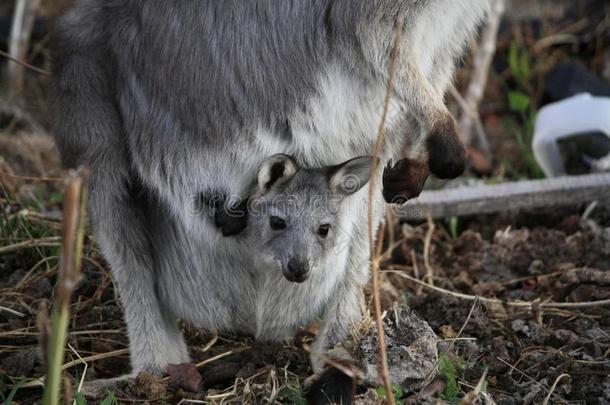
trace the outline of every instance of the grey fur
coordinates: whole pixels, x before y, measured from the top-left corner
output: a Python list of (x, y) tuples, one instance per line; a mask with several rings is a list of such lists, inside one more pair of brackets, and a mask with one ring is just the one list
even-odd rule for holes
[[(401, 59), (390, 110), (384, 158), (399, 158), (405, 145), (410, 156), (425, 160), (424, 135), (441, 121), (451, 119), (443, 103), (443, 94), (450, 80), (456, 58), (488, 8), (490, 0), (230, 0), (218, 1), (114, 0), (81, 0), (57, 25), (54, 69), (56, 136), (66, 165), (88, 164), (92, 170), (90, 208), (95, 235), (113, 273), (124, 308), (133, 370), (162, 371), (168, 363), (187, 362), (189, 353), (175, 322), (178, 317), (208, 330), (245, 332), (265, 340), (282, 340), (318, 317), (323, 323), (314, 349), (322, 351), (344, 339), (360, 315), (359, 290), (368, 277), (368, 242), (366, 236), (366, 193), (363, 189), (346, 198), (337, 219), (347, 238), (336, 242), (342, 247), (302, 284), (290, 283), (267, 265), (266, 259), (240, 237), (224, 238), (201, 209), (201, 201), (220, 199), (228, 204), (243, 197), (251, 187), (252, 177), (263, 160), (276, 153), (290, 153), (301, 167), (325, 167), (371, 151), (382, 109), (395, 17), (406, 16)], [(315, 370), (321, 363), (314, 358)]]

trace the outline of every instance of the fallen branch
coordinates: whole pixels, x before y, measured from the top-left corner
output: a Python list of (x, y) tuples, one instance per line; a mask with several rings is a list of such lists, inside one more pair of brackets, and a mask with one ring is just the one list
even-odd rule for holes
[(604, 201), (610, 200), (610, 172), (576, 176), (568, 176), (539, 180), (532, 180), (504, 183), (493, 185), (480, 185), (423, 192), (419, 198), (409, 201), (401, 207), (393, 207), (394, 213), (399, 218), (408, 220), (445, 217), (484, 214), (517, 209), (574, 205), (597, 200)]

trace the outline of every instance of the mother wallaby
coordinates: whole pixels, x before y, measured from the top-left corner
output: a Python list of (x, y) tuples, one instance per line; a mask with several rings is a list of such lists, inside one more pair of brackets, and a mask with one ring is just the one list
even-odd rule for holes
[[(282, 322), (265, 322), (266, 317), (282, 313), (305, 321), (322, 320), (314, 351), (320, 352), (345, 339), (360, 315), (359, 292), (368, 277), (365, 190), (361, 190), (346, 198), (340, 220), (345, 246), (323, 269), (323, 285), (292, 284), (283, 278), (271, 287), (288, 294), (308, 287), (318, 295), (305, 305), (300, 299), (287, 308), (274, 308), (274, 302), (261, 300), (257, 272), (266, 271), (253, 250), (237, 238), (223, 237), (204, 207), (230, 206), (244, 196), (258, 167), (267, 157), (279, 153), (290, 154), (301, 167), (327, 167), (371, 152), (383, 106), (396, 18), (403, 16), (405, 23), (389, 115), (384, 159), (402, 160), (384, 173), (384, 197), (405, 199), (417, 195), (430, 172), (440, 177), (455, 177), (464, 170), (464, 150), (457, 137), (453, 119), (444, 105), (443, 95), (450, 82), (456, 59), (487, 11), (491, 0), (232, 0), (214, 1), (120, 0), (82, 0), (57, 23), (53, 76), (55, 89), (56, 135), (66, 166), (87, 165), (91, 168), (90, 212), (96, 238), (112, 270), (124, 308), (133, 370), (163, 371), (167, 364), (189, 361), (188, 351), (176, 323), (178, 317), (208, 330), (245, 332), (262, 339), (280, 340), (290, 335), (298, 325), (284, 317)], [(323, 364), (314, 358), (314, 371), (319, 371)]]

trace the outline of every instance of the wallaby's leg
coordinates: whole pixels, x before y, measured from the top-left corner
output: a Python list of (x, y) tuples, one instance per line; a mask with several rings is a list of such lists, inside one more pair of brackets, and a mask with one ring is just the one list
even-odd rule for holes
[[(122, 188), (130, 181), (108, 163), (103, 166), (94, 168), (93, 181), (91, 185), (91, 213), (97, 241), (110, 265), (120, 295), (129, 337), (132, 372), (144, 370), (156, 373), (163, 372), (168, 364), (178, 364), (189, 361), (187, 349), (176, 322), (162, 306), (158, 299), (155, 287), (155, 276), (150, 242), (147, 236), (145, 212), (130, 191)], [(113, 159), (107, 158), (110, 164)]]
[[(137, 188), (129, 163), (127, 148), (120, 117), (115, 105), (107, 72), (103, 69), (111, 66), (105, 56), (98, 53), (106, 47), (97, 44), (73, 43), (70, 38), (63, 37), (60, 30), (55, 55), (54, 77), (55, 81), (55, 133), (65, 163), (70, 166), (85, 164), (91, 168), (90, 193), (90, 213), (97, 241), (110, 265), (123, 305), (130, 344), (131, 359), (133, 371), (147, 370), (161, 372), (168, 363), (180, 363), (188, 360), (186, 346), (174, 320), (164, 315), (155, 290), (154, 267), (146, 228), (147, 220), (143, 206), (135, 197)], [(82, 34), (78, 39), (89, 40), (95, 37)]]
[[(319, 375), (308, 391), (308, 398), (313, 404), (334, 403), (350, 404), (356, 387), (356, 381), (331, 367), (327, 367), (324, 362), (324, 355), (340, 362), (353, 362), (348, 352), (339, 345), (350, 339), (352, 331), (356, 328), (361, 320), (364, 303), (362, 288), (369, 278), (370, 269), (367, 212), (367, 204), (358, 204), (356, 199), (353, 206), (345, 207), (345, 211), (355, 215), (353, 228), (351, 232), (347, 266), (345, 278), (334, 293), (326, 307), (322, 320), (322, 324), (317, 338), (313, 345), (311, 359), (314, 372)], [(380, 209), (375, 209), (373, 223), (376, 230), (382, 213)], [(377, 191), (373, 200), (377, 202), (376, 208), (380, 207), (382, 202), (381, 196)], [(355, 197), (366, 199), (367, 190)]]
[[(334, 403), (351, 404), (358, 382), (329, 365), (325, 364), (324, 358), (327, 357), (339, 362), (354, 363), (347, 351), (337, 345), (347, 340), (351, 335), (351, 331), (356, 327), (362, 316), (361, 307), (361, 299), (362, 289), (357, 280), (349, 275), (344, 284), (337, 289), (332, 300), (327, 306), (319, 334), (313, 345), (311, 357), (312, 366), (316, 375), (314, 381), (306, 392), (310, 404), (329, 404)], [(363, 265), (368, 269), (367, 262)]]
[(439, 94), (423, 73), (420, 68), (416, 49), (405, 47), (401, 52), (396, 74), (395, 91), (402, 101), (407, 104), (426, 135), (424, 139), (412, 138), (409, 150), (404, 152), (406, 158), (426, 161), (431, 172), (440, 178), (453, 178), (463, 174), (466, 154), (465, 149), (458, 136), (456, 123), (444, 102), (443, 95)]
[[(327, 351), (332, 349), (338, 344), (343, 342), (350, 337), (353, 329), (361, 319), (362, 315), (362, 302), (361, 298), (362, 290), (362, 285), (358, 283), (356, 279), (349, 277), (337, 290), (325, 310), (320, 331), (312, 347), (311, 361), (315, 373), (322, 371), (325, 365), (323, 357), (326, 355)], [(367, 262), (363, 264), (368, 270)]]
[(446, 107), (441, 94), (438, 93), (421, 71), (418, 65), (416, 52), (407, 48), (402, 50), (395, 78), (395, 93), (413, 114), (417, 122), (415, 133), (407, 134), (403, 153), (404, 159), (386, 168), (383, 175), (383, 192), (386, 202), (401, 203), (419, 195), (430, 172), (441, 178), (453, 178), (462, 174), (465, 167), (466, 151), (457, 134), (457, 127), (454, 119)]

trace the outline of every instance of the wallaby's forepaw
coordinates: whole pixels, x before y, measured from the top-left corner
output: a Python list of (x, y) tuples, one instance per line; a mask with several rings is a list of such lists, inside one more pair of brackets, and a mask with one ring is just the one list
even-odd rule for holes
[(446, 119), (438, 122), (430, 131), (427, 138), (426, 145), (428, 153), (428, 162), (430, 170), (436, 177), (443, 179), (451, 179), (460, 176), (465, 171), (466, 149), (458, 137), (456, 124), (452, 116)]
[(314, 380), (307, 390), (306, 397), (309, 404), (314, 405), (340, 404), (345, 405), (352, 404), (353, 399), (356, 394), (357, 387), (356, 383), (352, 378), (335, 368), (328, 367), (318, 376)]
[(392, 165), (391, 160), (384, 169), (382, 178), (383, 188), (383, 195), (386, 202), (397, 204), (404, 204), (407, 200), (419, 196), (429, 175), (429, 170), (426, 164), (410, 159), (405, 158)]
[(222, 206), (217, 208), (214, 217), (215, 226), (220, 229), (224, 237), (233, 236), (239, 234), (247, 227), (248, 221), (248, 211), (247, 209), (248, 203), (247, 199), (239, 203), (230, 207), (226, 207)]

